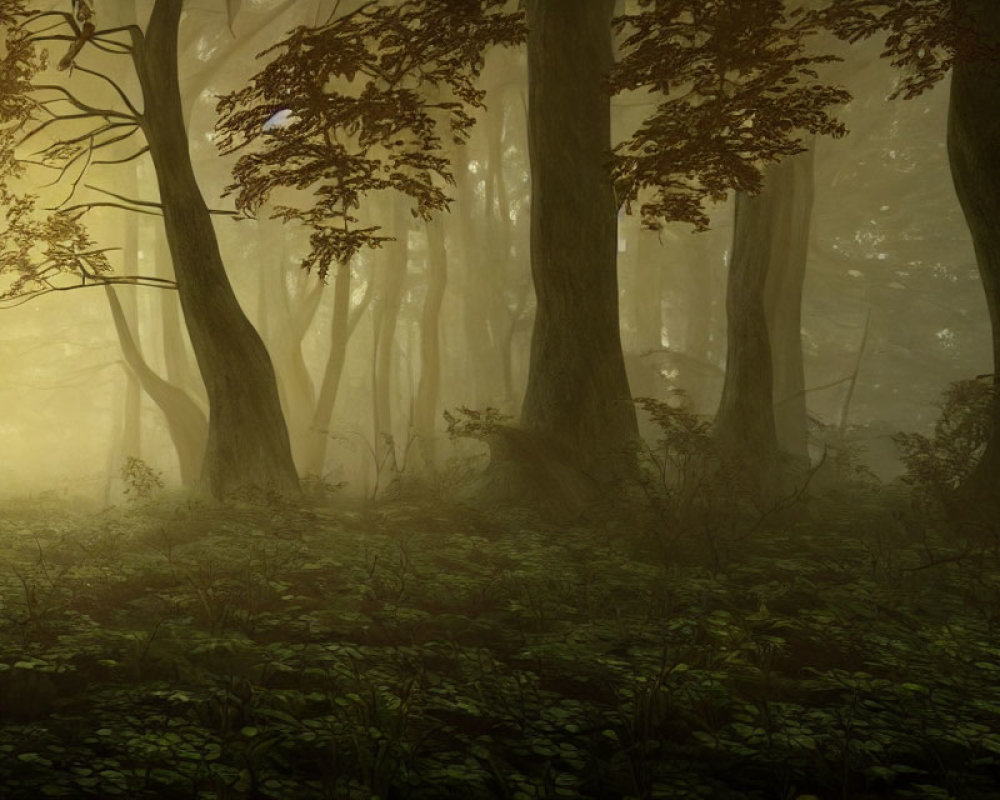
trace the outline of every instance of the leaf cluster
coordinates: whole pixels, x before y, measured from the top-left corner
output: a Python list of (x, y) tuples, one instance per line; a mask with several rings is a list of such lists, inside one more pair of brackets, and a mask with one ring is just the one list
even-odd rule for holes
[[(0, 274), (4, 282), (0, 291), (0, 303), (17, 304), (51, 291), (61, 291), (102, 280), (102, 276), (111, 271), (105, 249), (97, 248), (80, 220), (81, 212), (48, 212), (37, 209), (37, 198), (30, 194), (16, 195), (5, 186), (0, 186), (0, 208), (4, 215), (0, 238)], [(16, 166), (9, 166), (7, 174), (16, 173)]]
[(818, 14), (821, 23), (842, 39), (852, 43), (876, 36), (885, 36), (882, 56), (903, 73), (891, 97), (913, 98), (933, 87), (949, 72), (956, 58), (975, 58), (988, 55), (975, 32), (957, 19), (954, 0), (830, 0), (829, 5)]
[(161, 471), (156, 470), (140, 458), (133, 456), (127, 456), (120, 470), (120, 475), (125, 485), (124, 492), (130, 501), (148, 499), (154, 492), (163, 488), (164, 484)]
[[(369, 2), (320, 26), (295, 28), (283, 41), (261, 54), (272, 59), (244, 88), (224, 96), (219, 102), (218, 143), (223, 152), (243, 152), (233, 169), (234, 182), (228, 188), (241, 212), (254, 215), (278, 188), (313, 189), (314, 203), (308, 207), (281, 205), (274, 210), (277, 217), (301, 222), (311, 228), (311, 251), (303, 265), (325, 277), (333, 264), (344, 264), (363, 247), (377, 247), (388, 239), (377, 225), (362, 225), (356, 215), (363, 198), (374, 192), (393, 190), (413, 199), (415, 215), (425, 219), (448, 206), (446, 186), (453, 182), (445, 140), (464, 141), (474, 122), (473, 111), (483, 106), (484, 93), (476, 84), (488, 46), (518, 44), (524, 37), (522, 13), (505, 11), (506, 0), (407, 0), (401, 3)], [(287, 125), (267, 125), (278, 111), (285, 115)]]
[(3, 125), (5, 136), (20, 130), (31, 115), (33, 104), (29, 96), (32, 78), (47, 65), (44, 53), (38, 53), (23, 25), (36, 14), (28, 9), (24, 0), (0, 0), (0, 29), (3, 33), (3, 43), (0, 61), (0, 121)]
[(493, 407), (487, 407), (481, 410), (460, 406), (453, 412), (446, 409), (443, 413), (447, 433), (451, 439), (462, 438), (485, 439), (492, 435), (502, 426), (510, 420), (510, 416)]
[(816, 68), (836, 57), (808, 53), (806, 43), (821, 30), (816, 15), (788, 10), (782, 0), (639, 0), (637, 11), (617, 17), (614, 27), (622, 37), (620, 59), (611, 78), (614, 91), (646, 91), (665, 98), (631, 136), (615, 147), (613, 171), (619, 198), (628, 210), (638, 201), (644, 225), (658, 229), (664, 221), (685, 221), (702, 230), (709, 224), (705, 204), (722, 200), (730, 189), (752, 193), (760, 191), (763, 165), (803, 151), (802, 133), (844, 135), (844, 125), (831, 116), (830, 108), (850, 99), (845, 90), (821, 83)]
[(656, 439), (639, 443), (637, 484), (650, 516), (646, 522), (645, 544), (661, 559), (668, 562), (675, 559), (680, 549), (687, 553), (699, 552), (707, 556), (711, 564), (719, 566), (744, 546), (748, 533), (757, 526), (750, 492), (736, 465), (727, 462), (712, 436), (711, 421), (684, 408), (683, 393), (679, 390), (671, 401), (640, 397), (634, 400), (644, 416), (656, 429)]
[(985, 450), (992, 428), (992, 418), (996, 400), (996, 388), (992, 382), (992, 376), (953, 383), (945, 391), (940, 414), (931, 437), (916, 433), (901, 433), (894, 436), (893, 440), (899, 449), (906, 469), (905, 481), (914, 487), (916, 496), (926, 503), (939, 503), (946, 509), (953, 509), (956, 501), (955, 490), (962, 486), (972, 473)]
[[(83, 44), (81, 23), (91, 26), (86, 42), (106, 52), (123, 54), (127, 47), (115, 38), (116, 32), (95, 32), (90, 2), (74, 2), (72, 11), (33, 11), (24, 0), (0, 0), (0, 32), (4, 38), (0, 57), (0, 121), (5, 137), (0, 147), (0, 210), (4, 214), (0, 230), (0, 303), (19, 304), (41, 294), (109, 282), (110, 267), (105, 250), (96, 247), (81, 219), (95, 204), (66, 205), (79, 187), (85, 170), (94, 163), (121, 163), (98, 160), (95, 153), (126, 141), (139, 130), (138, 113), (113, 78), (73, 63)], [(97, 108), (81, 100), (64, 83), (48, 83), (43, 75), (49, 68), (46, 44), (71, 42), (73, 69), (94, 75), (115, 91), (127, 110)], [(38, 194), (23, 189), (28, 165), (55, 172), (51, 186), (65, 178), (74, 166), (82, 171), (71, 181), (69, 194), (56, 209), (40, 208)], [(33, 140), (50, 135), (52, 140), (30, 155), (22, 152)], [(134, 276), (111, 278), (111, 282), (137, 282), (145, 279)]]

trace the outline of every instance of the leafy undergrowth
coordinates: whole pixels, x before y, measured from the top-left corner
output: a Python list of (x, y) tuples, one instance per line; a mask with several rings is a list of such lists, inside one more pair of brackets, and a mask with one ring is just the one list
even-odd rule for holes
[(510, 512), (489, 515), (401, 500), (357, 510), (313, 509), (289, 505), (209, 507), (174, 499), (87, 516), (44, 504), (8, 504), (0, 519), (0, 779), (3, 798), (517, 798), (838, 798), (909, 798), (971, 800), (1000, 797), (1000, 576), (995, 551), (970, 550), (872, 494), (810, 505), (808, 513), (759, 524), (721, 564), (679, 548), (670, 558), (646, 555), (630, 524), (603, 521), (566, 529)]

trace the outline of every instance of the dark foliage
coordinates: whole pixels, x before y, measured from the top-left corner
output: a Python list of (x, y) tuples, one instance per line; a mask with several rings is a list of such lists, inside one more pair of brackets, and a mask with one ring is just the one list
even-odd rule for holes
[(930, 529), (918, 543), (888, 510), (867, 501), (821, 507), (822, 524), (766, 525), (719, 570), (677, 552), (658, 564), (636, 556), (636, 538), (621, 526), (555, 528), (518, 513), (474, 514), (452, 508), (399, 502), (337, 512), (249, 502), (215, 510), (160, 498), (139, 510), (86, 517), (35, 504), (9, 505), (0, 523), (4, 563), (0, 573), (0, 780), (7, 798), (370, 798), (800, 798), (992, 798), (1000, 762), (1000, 682), (996, 681), (1000, 592), (996, 559), (948, 560), (954, 545)]
[(841, 136), (846, 130), (828, 111), (850, 98), (844, 90), (819, 83), (816, 66), (835, 60), (832, 56), (811, 54), (806, 49), (807, 40), (821, 30), (816, 16), (788, 11), (783, 0), (668, 0), (640, 0), (638, 12), (617, 17), (615, 28), (622, 35), (621, 56), (612, 79), (615, 91), (634, 90), (664, 95), (654, 114), (615, 150), (614, 172), (620, 200), (628, 210), (638, 200), (645, 226), (657, 228), (665, 221), (685, 221), (701, 229), (708, 226), (705, 204), (723, 199), (732, 190), (754, 193), (760, 190), (763, 165), (802, 151), (801, 135), (806, 132)]
[(962, 381), (952, 384), (945, 393), (940, 415), (931, 438), (917, 433), (901, 433), (894, 437), (907, 471), (905, 479), (915, 490), (914, 495), (921, 503), (954, 513), (961, 500), (957, 491), (971, 475), (984, 451), (992, 429), (991, 420), (997, 392), (991, 376), (984, 378)]
[[(464, 141), (474, 122), (472, 111), (483, 106), (484, 92), (475, 86), (487, 47), (519, 43), (525, 35), (521, 13), (503, 11), (507, 0), (409, 0), (396, 4), (369, 2), (318, 27), (295, 29), (281, 42), (260, 55), (273, 58), (245, 87), (220, 99), (219, 144), (223, 152), (244, 151), (234, 169), (233, 191), (239, 211), (255, 214), (277, 189), (313, 190), (311, 199), (275, 208), (275, 216), (301, 222), (310, 228), (312, 250), (303, 265), (325, 277), (331, 265), (346, 263), (359, 249), (378, 246), (387, 239), (378, 225), (361, 223), (356, 214), (363, 199), (371, 193), (393, 189), (415, 201), (414, 214), (426, 219), (447, 207), (446, 185), (453, 182), (445, 141)], [(277, 112), (285, 113), (286, 125), (267, 125)]]
[(955, 18), (955, 0), (830, 0), (829, 5), (818, 15), (821, 22), (837, 35), (851, 43), (877, 36), (884, 37), (883, 57), (901, 71), (900, 81), (891, 96), (909, 99), (921, 94), (947, 75), (956, 57), (967, 58), (985, 56), (974, 32)]

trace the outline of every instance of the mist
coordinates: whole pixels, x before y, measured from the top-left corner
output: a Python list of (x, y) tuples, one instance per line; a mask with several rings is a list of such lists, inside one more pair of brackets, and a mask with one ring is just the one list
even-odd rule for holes
[(995, 798), (1000, 732), (997, 725), (998, 421), (997, 181), (1000, 14), (978, 2), (861, 6), (853, 0), (661, 4), (639, 0), (313, 1), (263, 0), (0, 0), (0, 207), (0, 761), (0, 797), (431, 798), (435, 797)]

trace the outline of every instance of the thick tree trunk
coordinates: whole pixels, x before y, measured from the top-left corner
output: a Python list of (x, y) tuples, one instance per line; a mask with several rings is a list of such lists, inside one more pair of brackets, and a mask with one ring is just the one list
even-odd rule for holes
[(719, 408), (714, 422), (714, 436), (723, 454), (734, 463), (757, 501), (765, 504), (775, 499), (779, 484), (777, 452), (778, 448), (773, 409), (771, 353), (763, 297), (773, 240), (766, 232), (771, 210), (766, 186), (761, 195), (753, 197), (737, 193), (733, 240), (727, 284), (727, 355), (725, 377)]
[[(989, 56), (973, 61), (957, 60), (952, 73), (948, 129), (948, 151), (955, 188), (972, 235), (979, 270), (986, 296), (992, 331), (994, 366), (994, 385), (997, 391), (993, 406), (992, 430), (984, 455), (964, 489), (969, 497), (995, 515), (1000, 514), (1000, 368), (1000, 207), (1000, 94), (1000, 63)], [(957, 0), (956, 8), (961, 20), (985, 38), (985, 43), (994, 48), (1000, 47), (1000, 6), (993, 0)]]
[[(181, 319), (179, 301), (176, 292), (164, 291), (158, 293), (160, 304), (165, 379), (174, 386), (185, 391), (192, 397), (202, 410), (206, 409), (205, 387), (190, 357), (190, 350)], [(175, 280), (175, 276), (166, 239), (165, 232), (161, 229), (156, 232), (155, 245), (155, 271), (158, 276)]]
[(259, 486), (294, 492), (299, 486), (291, 453), (286, 424), (281, 412), (273, 367), (262, 341), (240, 308), (225, 271), (212, 222), (192, 169), (182, 111), (177, 71), (177, 34), (183, 0), (156, 0), (145, 34), (133, 38), (133, 58), (145, 100), (141, 121), (156, 171), (166, 233), (176, 275), (182, 309), (209, 400), (210, 412), (208, 437), (202, 477), (208, 491), (217, 498), (243, 486)]
[(146, 363), (133, 336), (132, 331), (114, 288), (106, 285), (105, 289), (124, 359), (137, 382), (163, 413), (167, 423), (168, 431), (177, 453), (182, 485), (193, 486), (199, 480), (207, 434), (208, 424), (203, 413), (185, 391), (163, 380)]
[(759, 198), (770, 206), (765, 229), (760, 235), (770, 235), (772, 243), (764, 293), (764, 303), (772, 353), (774, 414), (779, 449), (798, 463), (808, 465), (807, 424), (801, 329), (801, 305), (810, 231), (810, 222), (814, 192), (813, 175), (814, 158), (812, 149), (774, 165), (766, 171), (764, 194)]
[(610, 23), (614, 0), (528, 0), (529, 150), (531, 169), (531, 264), (537, 303), (527, 387), (520, 420), (524, 428), (554, 440), (574, 456), (578, 465), (601, 483), (629, 471), (632, 445), (638, 436), (635, 411), (629, 392), (620, 340), (617, 274), (617, 209), (609, 168), (610, 140), (610, 100), (607, 79), (612, 63)]

